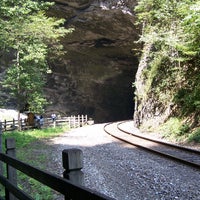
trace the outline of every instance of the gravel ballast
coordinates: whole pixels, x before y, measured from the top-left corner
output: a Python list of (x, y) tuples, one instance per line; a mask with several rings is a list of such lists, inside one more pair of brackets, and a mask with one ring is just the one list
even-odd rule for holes
[(103, 129), (104, 124), (95, 124), (97, 125), (87, 126), (81, 128), (73, 129), (63, 134), (59, 137), (53, 138), (46, 142), (52, 147), (52, 162), (51, 171), (61, 176), (63, 171), (62, 164), (62, 150), (70, 148), (78, 148), (83, 151), (84, 161), (84, 165), (83, 169), (85, 186), (92, 189), (107, 195), (115, 199), (120, 200), (173, 200), (177, 199), (182, 200), (200, 200), (200, 171), (163, 158), (138, 148), (123, 143), (113, 138), (104, 132)]

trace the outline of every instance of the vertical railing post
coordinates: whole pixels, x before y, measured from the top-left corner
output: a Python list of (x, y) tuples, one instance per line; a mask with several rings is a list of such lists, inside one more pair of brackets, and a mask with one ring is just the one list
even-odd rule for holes
[[(3, 151), (2, 148), (3, 150), (2, 145), (2, 123), (0, 120), (0, 153), (4, 152)], [(3, 164), (0, 160), (0, 173), (2, 176), (3, 172)]]
[[(7, 139), (6, 140), (6, 154), (10, 156), (15, 158), (16, 157), (15, 146), (15, 139), (13, 138), (9, 138)], [(17, 186), (17, 174), (16, 169), (11, 166), (7, 165), (7, 177), (10, 182), (16, 186)], [(11, 200), (16, 200), (17, 198), (11, 193), (7, 190), (6, 191), (6, 200), (8, 199)]]
[(23, 128), (23, 119), (21, 117), (20, 122), (21, 129), (20, 127), (21, 131)]
[(84, 124), (84, 117), (85, 116), (81, 115), (81, 126), (85, 125)]
[(12, 128), (15, 129), (15, 119), (13, 117), (13, 121)]
[(53, 126), (55, 129), (56, 125), (56, 118), (53, 122)]
[(73, 119), (73, 128), (76, 128), (76, 116), (74, 114)]
[(69, 128), (71, 128), (70, 125), (70, 117), (67, 117), (67, 120)]
[(76, 126), (80, 127), (80, 115), (78, 115), (78, 125)]
[(70, 128), (73, 128), (73, 116), (71, 114), (70, 119)]
[(5, 119), (4, 121), (4, 129), (6, 132), (6, 128), (7, 124), (5, 123), (7, 123)]
[(84, 175), (82, 171), (81, 170), (83, 167), (83, 153), (80, 149), (74, 148), (70, 148), (72, 149), (64, 149), (62, 152), (62, 159), (63, 167), (65, 170), (63, 173), (64, 178), (65, 178), (76, 184), (83, 185), (84, 185)]

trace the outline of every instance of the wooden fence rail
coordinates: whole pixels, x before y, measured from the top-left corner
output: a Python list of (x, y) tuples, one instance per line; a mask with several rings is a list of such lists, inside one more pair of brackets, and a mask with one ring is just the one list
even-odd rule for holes
[[(87, 124), (91, 124), (91, 120), (89, 119), (88, 121), (88, 116), (86, 115), (79, 115), (77, 116), (73, 116), (61, 117), (57, 118), (54, 120), (51, 119), (53, 118), (43, 118), (43, 120), (41, 123), (37, 121), (36, 123), (35, 121), (35, 125), (31, 126), (27, 125), (26, 119), (20, 119), (20, 124), (22, 128), (22, 129), (37, 128), (57, 126), (66, 125), (70, 127), (68, 128), (74, 128), (81, 127)], [(18, 120), (12, 119), (14, 120), (4, 120), (2, 123), (2, 130), (5, 131), (11, 131), (16, 129), (19, 127), (19, 123)]]

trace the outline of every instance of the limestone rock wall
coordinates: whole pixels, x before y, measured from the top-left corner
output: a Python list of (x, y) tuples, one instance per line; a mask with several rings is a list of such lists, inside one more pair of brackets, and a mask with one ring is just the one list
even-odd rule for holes
[[(48, 12), (49, 16), (65, 18), (66, 22), (64, 24), (66, 28), (72, 27), (75, 29), (73, 33), (67, 36), (62, 41), (64, 48), (67, 52), (63, 57), (49, 63), (52, 73), (47, 75), (47, 83), (44, 91), (51, 105), (46, 108), (47, 113), (54, 111), (69, 115), (86, 114), (97, 122), (104, 122), (128, 119), (132, 118), (134, 107), (134, 92), (132, 86), (138, 66), (138, 61), (132, 50), (135, 45), (134, 41), (138, 40), (138, 34), (134, 24), (135, 19), (133, 9), (137, 0), (54, 0), (55, 4)], [(10, 99), (8, 92), (1, 90), (1, 97), (9, 101), (3, 106), (16, 109), (15, 100)], [(0, 61), (0, 81), (4, 74), (5, 62), (12, 60), (11, 55), (5, 55)]]
[(46, 109), (51, 110), (59, 110), (69, 115), (78, 114), (87, 114), (97, 122), (102, 122), (119, 120), (132, 118), (134, 105), (133, 98), (134, 92), (132, 86), (137, 69), (138, 61), (132, 50), (135, 44), (134, 43), (137, 39), (137, 32), (134, 26), (134, 18), (133, 9), (135, 4), (135, 0), (126, 0), (122, 1), (114, 0), (55, 0), (56, 4), (49, 12), (49, 15), (66, 18), (65, 26), (75, 28), (74, 32), (63, 40), (63, 44), (68, 53), (60, 60), (50, 64), (52, 69), (53, 73), (48, 75), (48, 81), (45, 90), (48, 98), (53, 104)]

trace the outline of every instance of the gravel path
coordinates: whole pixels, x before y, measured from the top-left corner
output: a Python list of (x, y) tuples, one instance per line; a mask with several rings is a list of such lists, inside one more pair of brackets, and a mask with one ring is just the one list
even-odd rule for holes
[(51, 139), (46, 143), (52, 147), (53, 147), (51, 152), (53, 159), (53, 167), (52, 171), (57, 174), (62, 176), (63, 171), (61, 161), (62, 160), (61, 155), (62, 150), (69, 148), (78, 148), (83, 151), (84, 159), (84, 166), (83, 170), (85, 177), (85, 186), (105, 194), (118, 200), (187, 200), (200, 200), (200, 171), (188, 167), (160, 157), (132, 146), (124, 144), (120, 142), (108, 135), (103, 130), (103, 124), (98, 124), (96, 125), (88, 126), (71, 130), (58, 137)]

